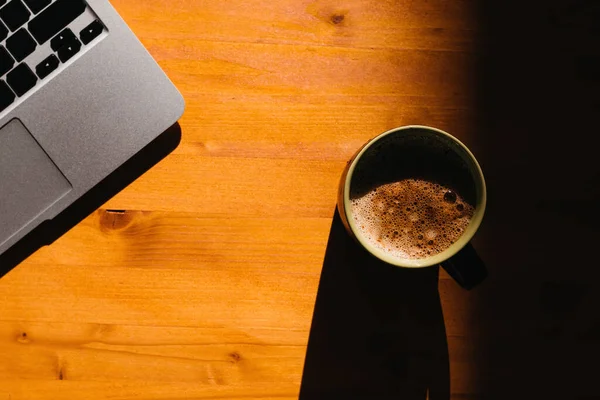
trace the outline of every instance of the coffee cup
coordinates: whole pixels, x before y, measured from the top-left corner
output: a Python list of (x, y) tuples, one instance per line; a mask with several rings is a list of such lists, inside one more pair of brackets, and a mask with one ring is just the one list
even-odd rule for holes
[(483, 264), (470, 244), (482, 221), (486, 206), (486, 185), (482, 170), (475, 157), (467, 147), (455, 137), (439, 129), (417, 125), (412, 125), (392, 129), (373, 138), (360, 148), (347, 164), (340, 181), (337, 205), (342, 222), (350, 235), (371, 254), (386, 263), (403, 268), (424, 268), (440, 265), (464, 287), (470, 289), (483, 280), (487, 274)]

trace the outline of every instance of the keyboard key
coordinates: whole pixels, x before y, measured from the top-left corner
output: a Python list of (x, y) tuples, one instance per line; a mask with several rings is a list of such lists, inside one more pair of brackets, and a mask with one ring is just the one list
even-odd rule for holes
[(0, 9), (0, 17), (4, 22), (9, 29), (14, 32), (28, 21), (31, 14), (29, 11), (21, 1), (22, 0), (12, 0), (6, 5)]
[(37, 79), (36, 75), (32, 72), (28, 65), (24, 63), (21, 63), (7, 75), (7, 81), (10, 86), (15, 93), (20, 97), (24, 95), (28, 91), (36, 85)]
[(4, 110), (13, 103), (16, 97), (15, 95), (9, 87), (4, 81), (0, 80), (0, 111)]
[(60, 63), (59, 59), (53, 54), (45, 59), (39, 64), (36, 67), (36, 73), (40, 79), (44, 79), (46, 77), (52, 72), (57, 69)]
[(4, 46), (0, 46), (0, 76), (2, 76), (12, 69), (15, 63), (14, 59), (13, 59)]
[(52, 50), (56, 52), (57, 51), (65, 44), (71, 41), (76, 40), (76, 37), (74, 33), (68, 28), (66, 29), (65, 29), (51, 40), (51, 46)]
[(0, 21), (0, 41), (5, 40), (8, 35), (9, 32), (5, 25)]
[(35, 51), (37, 45), (35, 41), (27, 31), (23, 28), (20, 29), (6, 40), (6, 46), (15, 59), (19, 62)]
[(105, 28), (100, 21), (96, 20), (89, 25), (80, 32), (80, 38), (82, 42), (86, 45), (101, 34)]
[(70, 24), (74, 20), (86, 10), (86, 3), (82, 0), (58, 0), (32, 19), (28, 26), (30, 32), (39, 44), (43, 44), (56, 35)]
[(26, 4), (32, 12), (36, 14), (38, 13), (44, 8), (51, 3), (51, 0), (24, 0)]
[(81, 43), (76, 38), (70, 42), (65, 44), (64, 46), (59, 49), (57, 53), (60, 60), (63, 63), (67, 61), (80, 51), (81, 47)]

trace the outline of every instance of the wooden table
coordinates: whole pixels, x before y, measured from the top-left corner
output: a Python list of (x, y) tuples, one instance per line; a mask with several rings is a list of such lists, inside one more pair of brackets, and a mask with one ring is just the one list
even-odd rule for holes
[[(472, 148), (488, 174), (492, 200), (505, 200), (506, 193), (493, 187), (494, 182), (510, 187), (499, 170), (518, 171), (522, 163), (503, 160), (490, 145), (503, 143), (494, 122), (482, 117), (477, 74), (482, 61), (480, 5), (477, 1), (307, 0), (233, 0), (225, 2), (198, 0), (113, 0), (113, 4), (183, 94), (188, 106), (180, 122), (183, 138), (180, 146), (167, 158), (52, 245), (37, 252), (0, 281), (0, 399), (298, 399), (314, 307), (334, 212), (338, 179), (346, 161), (360, 145), (373, 136), (393, 127), (415, 123), (431, 125), (450, 131)], [(486, 388), (477, 356), (488, 341), (477, 339), (493, 330), (512, 338), (501, 321), (514, 322), (506, 313), (487, 318), (486, 294), (503, 295), (512, 277), (498, 272), (485, 288), (465, 292), (441, 271), (439, 288), (448, 344), (450, 382), (454, 399), (471, 399)], [(508, 232), (495, 205), (477, 242), (496, 273), (508, 255), (491, 235), (492, 229)], [(511, 160), (529, 159), (514, 147)], [(501, 118), (498, 126), (520, 129)], [(499, 135), (486, 137), (484, 126)]]

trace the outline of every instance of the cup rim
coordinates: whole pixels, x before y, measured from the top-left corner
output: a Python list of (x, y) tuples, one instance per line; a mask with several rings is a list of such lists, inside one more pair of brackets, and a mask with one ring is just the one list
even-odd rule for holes
[[(343, 207), (347, 222), (354, 236), (370, 253), (383, 261), (399, 267), (414, 268), (419, 268), (437, 265), (457, 254), (462, 248), (468, 244), (480, 226), (484, 215), (487, 202), (487, 193), (485, 179), (481, 168), (473, 153), (459, 139), (440, 129), (423, 125), (408, 125), (391, 129), (376, 136), (367, 142), (352, 159), (345, 177), (343, 195)], [(407, 130), (417, 130), (426, 131), (445, 138), (458, 145), (464, 152), (468, 159), (466, 161), (475, 182), (477, 196), (474, 215), (467, 229), (459, 239), (444, 251), (432, 256), (420, 259), (402, 259), (394, 256), (370, 244), (360, 233), (356, 226), (350, 210), (350, 186), (354, 171), (363, 154), (373, 145), (385, 137)]]

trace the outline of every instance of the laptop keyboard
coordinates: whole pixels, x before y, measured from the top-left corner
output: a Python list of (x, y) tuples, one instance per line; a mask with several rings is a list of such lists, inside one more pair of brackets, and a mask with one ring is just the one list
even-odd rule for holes
[(86, 45), (102, 34), (105, 28), (102, 23), (88, 7), (85, 0), (0, 0), (0, 113), (21, 97), (25, 95), (51, 74), (81, 51), (82, 46)]

